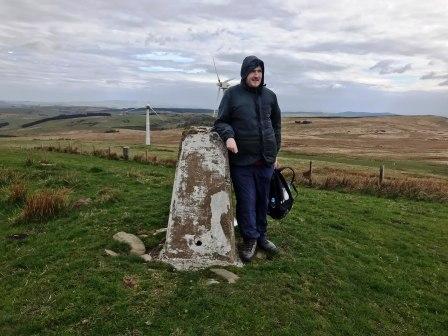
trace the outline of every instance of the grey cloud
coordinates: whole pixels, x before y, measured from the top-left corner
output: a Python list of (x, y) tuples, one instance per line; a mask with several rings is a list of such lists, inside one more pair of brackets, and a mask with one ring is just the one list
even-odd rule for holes
[[(312, 59), (298, 58), (292, 55), (283, 55), (271, 54), (258, 54), (256, 55), (264, 61), (266, 69), (266, 81), (285, 82), (292, 82), (303, 81), (306, 76), (306, 73), (315, 72), (335, 72), (343, 70), (346, 68), (345, 66), (313, 60)], [(234, 63), (233, 67), (237, 69), (238, 73), (240, 68), (241, 63), (248, 54), (240, 53), (232, 53), (228, 54), (219, 54), (219, 58), (228, 62)]]
[(434, 79), (448, 79), (448, 74), (437, 74), (436, 72), (432, 71), (431, 72), (424, 75), (419, 78), (423, 80)]
[(448, 80), (444, 81), (438, 84), (440, 86), (448, 86)]
[(433, 54), (434, 52), (431, 48), (409, 41), (389, 39), (383, 39), (367, 38), (363, 41), (357, 42), (346, 42), (342, 40), (333, 42), (318, 43), (302, 48), (303, 50), (313, 52), (338, 52), (359, 55), (365, 55), (371, 53), (394, 54), (399, 54), (408, 56), (412, 56), (420, 54)]
[(241, 33), (239, 34), (236, 33), (227, 28), (220, 27), (212, 30), (202, 31), (195, 31), (195, 29), (189, 29), (189, 32), (192, 40), (205, 41), (212, 39), (220, 38), (226, 35), (234, 37), (243, 35)]
[(164, 46), (170, 43), (175, 42), (179, 39), (172, 36), (165, 36), (157, 34), (151, 33), (147, 33), (145, 40), (145, 46), (149, 47), (155, 45)]
[(372, 70), (377, 71), (381, 74), (388, 74), (399, 73), (397, 74), (403, 73), (411, 69), (411, 64), (401, 65), (397, 65), (397, 62), (393, 60), (382, 60), (377, 63), (369, 69)]
[(436, 77), (436, 73), (432, 71), (433, 72), (427, 73), (429, 74), (423, 75), (419, 78), (423, 80), (429, 79), (433, 79), (434, 77), (435, 75)]
[[(447, 76), (439, 71), (448, 63), (445, 29), (433, 25), (429, 33), (414, 34), (416, 38), (405, 38), (407, 32), (369, 35), (378, 27), (367, 24), (356, 15), (361, 9), (347, 8), (348, 16), (330, 13), (325, 1), (296, 1), (291, 11), (282, 7), (289, 4), (274, 0), (260, 2), (250, 1), (222, 1), (217, 4), (204, 1), (186, 1), (144, 0), (134, 1), (42, 0), (36, 3), (29, 0), (0, 1), (0, 99), (12, 97), (31, 99), (59, 97), (73, 100), (110, 97), (121, 99), (155, 97), (155, 104), (211, 107), (216, 98), (216, 88), (211, 81), (215, 79), (211, 56), (215, 56), (219, 74), (224, 78), (239, 77), (240, 65), (245, 56), (254, 53), (265, 61), (267, 69), (266, 78), (268, 84), (283, 98), (281, 103), (291, 111), (306, 101), (309, 106), (339, 110), (338, 106), (353, 110), (363, 106), (373, 106), (370, 95), (375, 96), (378, 102), (391, 93), (353, 82), (332, 80), (341, 77), (339, 72), (356, 71), (358, 55), (377, 55), (378, 59), (398, 59), (402, 56), (420, 57), (420, 61), (435, 60), (428, 69), (439, 72), (425, 75), (421, 79), (440, 79), (438, 91), (445, 91)], [(156, 68), (175, 68), (179, 66), (168, 60), (138, 60), (134, 55), (155, 52), (170, 52), (194, 59), (190, 64), (181, 64), (182, 73), (161, 73), (140, 71), (141, 67)], [(406, 73), (412, 65), (398, 63), (376, 64), (373, 70), (385, 73)], [(344, 65), (313, 58), (313, 53), (324, 54), (344, 53)], [(205, 69), (208, 73), (190, 74), (195, 69)], [(430, 97), (425, 100), (429, 105), (440, 109), (443, 103), (430, 105)], [(434, 101), (445, 102), (444, 112), (448, 104), (437, 96)], [(353, 58), (355, 67), (349, 64)], [(330, 78), (321, 81), (315, 78)], [(361, 77), (369, 75), (356, 73)]]

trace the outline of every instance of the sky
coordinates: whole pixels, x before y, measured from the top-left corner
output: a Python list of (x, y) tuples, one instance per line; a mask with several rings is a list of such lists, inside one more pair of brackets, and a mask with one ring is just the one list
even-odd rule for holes
[(333, 112), (350, 111), (448, 115), (448, 0), (442, 0), (332, 0), (293, 0), (248, 1), (218, 0), (202, 1), (98, 0), (94, 1), (74, 0), (0, 0), (0, 101), (85, 102), (122, 101), (126, 104), (150, 104), (154, 106), (215, 108), (217, 100), (216, 74), (213, 67), (213, 56), (221, 79), (236, 78), (230, 83), (239, 84), (241, 63), (246, 55), (255, 55), (265, 62), (265, 84), (277, 94), (282, 111), (310, 111)]

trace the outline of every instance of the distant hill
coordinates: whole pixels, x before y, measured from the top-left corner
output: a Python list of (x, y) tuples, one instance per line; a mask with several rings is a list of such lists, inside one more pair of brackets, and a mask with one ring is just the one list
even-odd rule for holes
[(81, 114), (64, 114), (58, 115), (54, 117), (45, 118), (33, 121), (33, 122), (26, 123), (21, 126), (23, 128), (31, 127), (32, 126), (46, 122), (56, 120), (73, 119), (77, 118), (94, 117), (101, 116), (105, 116), (107, 117), (112, 115), (109, 113), (83, 113)]
[(344, 112), (336, 113), (336, 115), (344, 117), (370, 117), (389, 116), (397, 116), (397, 114), (389, 113), (388, 112), (382, 113), (377, 113), (363, 112), (359, 112), (348, 111)]
[(398, 114), (388, 113), (387, 112), (383, 113), (360, 112), (348, 111), (344, 112), (329, 113), (323, 112), (283, 112), (284, 117), (285, 116), (310, 117), (335, 118), (350, 118), (371, 117), (394, 116), (398, 116)]
[[(155, 112), (166, 113), (196, 113), (209, 114), (213, 113), (213, 110), (209, 109), (193, 108), (181, 108), (161, 107), (154, 107)], [(133, 108), (111, 109), (107, 109), (108, 112), (118, 112), (122, 113), (125, 112), (129, 114), (139, 113), (143, 113), (146, 112), (146, 108), (142, 107), (143, 108), (131, 109)]]

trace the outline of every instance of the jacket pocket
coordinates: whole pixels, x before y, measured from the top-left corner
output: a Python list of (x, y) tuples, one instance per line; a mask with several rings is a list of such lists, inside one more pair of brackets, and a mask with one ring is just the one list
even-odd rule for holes
[(265, 120), (270, 119), (271, 115), (271, 106), (268, 104), (263, 104), (261, 110), (262, 114), (262, 118)]

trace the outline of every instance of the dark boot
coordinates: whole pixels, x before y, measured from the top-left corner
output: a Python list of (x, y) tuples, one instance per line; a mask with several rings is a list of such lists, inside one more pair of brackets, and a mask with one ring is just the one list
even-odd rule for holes
[(257, 246), (257, 240), (255, 239), (249, 239), (244, 241), (240, 252), (241, 259), (245, 262), (250, 262), (254, 255), (255, 255), (255, 251)]
[(259, 239), (257, 244), (259, 248), (270, 254), (277, 254), (279, 251), (275, 244), (270, 241), (266, 238), (265, 237)]

